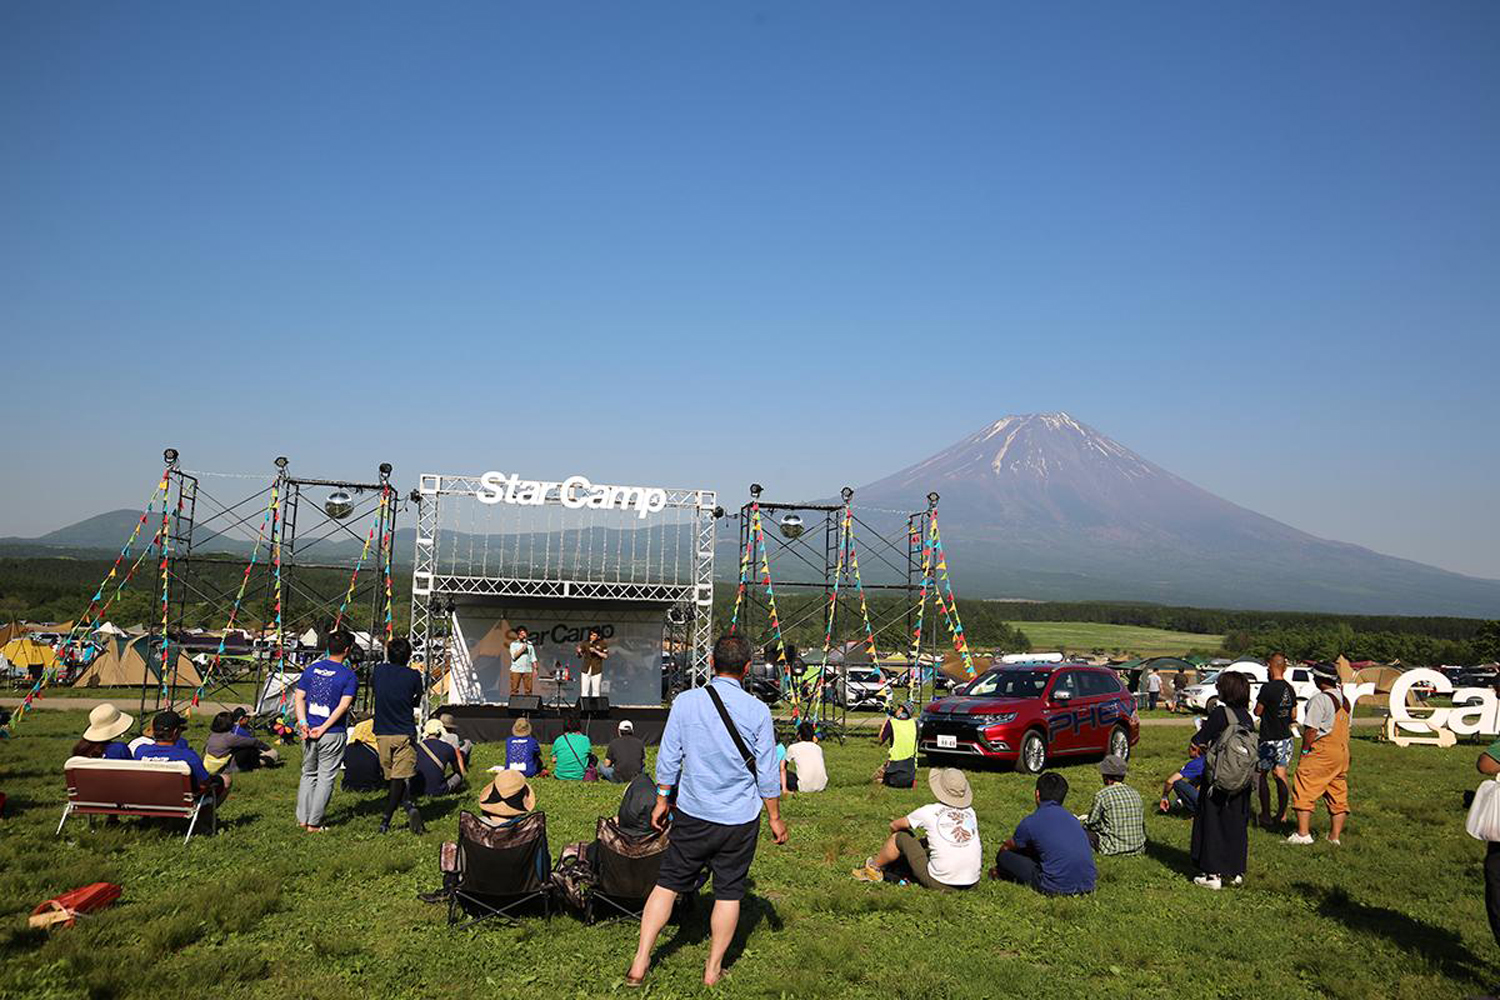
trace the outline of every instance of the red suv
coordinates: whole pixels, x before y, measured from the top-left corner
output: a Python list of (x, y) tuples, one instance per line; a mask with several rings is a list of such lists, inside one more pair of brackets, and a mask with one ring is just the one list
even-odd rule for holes
[(1113, 754), (1126, 757), (1140, 736), (1135, 700), (1112, 669), (1066, 663), (997, 666), (927, 706), (919, 720), (919, 747), (930, 759), (951, 755), (968, 755), (1014, 762), (1019, 770), (1039, 774), (1054, 757)]

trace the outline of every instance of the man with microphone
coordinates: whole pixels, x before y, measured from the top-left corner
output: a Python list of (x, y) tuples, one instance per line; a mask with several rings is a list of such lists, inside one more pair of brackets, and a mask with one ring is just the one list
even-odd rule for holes
[(518, 626), (515, 630), (515, 640), (510, 643), (509, 652), (511, 661), (509, 674), (510, 682), (510, 695), (514, 696), (521, 693), (532, 695), (534, 675), (537, 663), (535, 648), (529, 640), (529, 632), (525, 626)]

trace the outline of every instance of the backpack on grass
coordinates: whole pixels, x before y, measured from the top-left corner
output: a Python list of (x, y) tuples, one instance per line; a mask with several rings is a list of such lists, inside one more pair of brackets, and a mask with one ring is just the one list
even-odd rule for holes
[(1258, 759), (1258, 740), (1255, 732), (1241, 722), (1236, 712), (1226, 706), (1221, 706), (1226, 715), (1226, 725), (1210, 744), (1205, 757), (1205, 769), (1208, 787), (1230, 795), (1237, 794), (1249, 788), (1254, 777)]

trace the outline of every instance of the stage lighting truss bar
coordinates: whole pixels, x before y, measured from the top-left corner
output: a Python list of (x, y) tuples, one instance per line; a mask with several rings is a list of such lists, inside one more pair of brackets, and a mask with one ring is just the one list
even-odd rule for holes
[(546, 579), (533, 579), (433, 575), (423, 589), (451, 596), (550, 597), (569, 599), (591, 599), (680, 603), (698, 603), (700, 595), (696, 586), (688, 584), (665, 584)]

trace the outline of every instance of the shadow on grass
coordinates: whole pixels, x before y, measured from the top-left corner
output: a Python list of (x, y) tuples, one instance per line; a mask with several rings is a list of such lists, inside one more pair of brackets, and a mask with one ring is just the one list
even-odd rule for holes
[(1476, 983), (1488, 983), (1492, 970), (1476, 959), (1456, 932), (1426, 922), (1391, 908), (1365, 904), (1352, 899), (1344, 889), (1324, 887), (1301, 882), (1293, 886), (1302, 895), (1315, 902), (1318, 915), (1337, 922), (1358, 933), (1384, 938), (1397, 947), (1417, 954), (1440, 970), (1443, 976), (1453, 979), (1461, 977)]
[[(747, 941), (758, 925), (764, 920), (772, 931), (781, 931), (784, 925), (774, 906), (768, 899), (748, 892), (742, 901), (739, 922), (723, 963), (725, 970), (729, 969), (743, 952)], [(673, 937), (658, 948), (652, 958), (652, 965), (656, 966), (683, 948), (700, 944), (708, 940), (710, 933), (710, 918), (713, 904), (712, 897), (700, 895), (689, 912), (684, 915)]]
[(1146, 853), (1149, 857), (1182, 875), (1191, 877), (1200, 873), (1192, 859), (1189, 851), (1148, 838), (1146, 845)]

